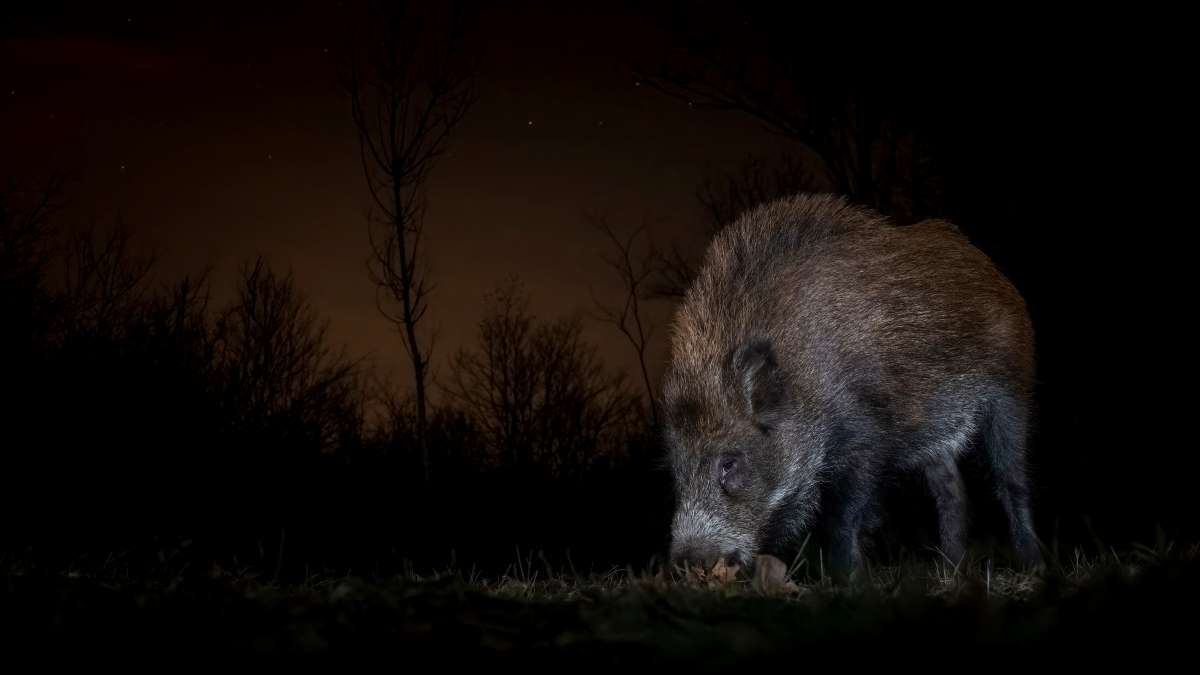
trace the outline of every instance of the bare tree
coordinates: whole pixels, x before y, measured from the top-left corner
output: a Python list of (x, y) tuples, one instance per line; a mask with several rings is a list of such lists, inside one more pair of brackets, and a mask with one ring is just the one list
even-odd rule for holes
[(426, 207), (425, 184), (432, 168), (445, 149), (449, 133), (461, 121), (475, 98), (473, 60), (463, 58), (463, 16), (455, 9), (448, 18), (436, 16), (413, 3), (372, 3), (365, 51), (347, 50), (341, 69), (341, 82), (350, 99), (353, 122), (358, 134), (362, 168), (373, 204), (369, 227), (372, 256), (369, 274), (376, 285), (378, 310), (396, 326), (413, 371), (417, 420), (417, 437), (426, 481), (430, 473), (426, 394), (434, 337), (424, 338), (418, 331), (428, 309), (428, 297), (433, 289), (421, 248)]
[(235, 432), (257, 434), (306, 444), (324, 451), (332, 450), (347, 433), (347, 427), (361, 423), (361, 389), (357, 364), (326, 345), (327, 325), (319, 320), (304, 294), (297, 289), (292, 276), (275, 274), (261, 257), (243, 269), (235, 301), (217, 317), (218, 366), (222, 379), (222, 402), (229, 407)]
[[(600, 255), (606, 265), (614, 271), (623, 287), (623, 300), (614, 307), (601, 302), (593, 295), (598, 319), (614, 326), (626, 339), (635, 351), (654, 427), (658, 426), (657, 397), (649, 375), (646, 363), (646, 351), (655, 329), (654, 324), (643, 319), (641, 303), (650, 296), (649, 282), (656, 271), (655, 263), (658, 256), (644, 224), (622, 239), (604, 216), (593, 215), (588, 217), (592, 227), (599, 231), (612, 247), (612, 253)], [(645, 240), (643, 251), (639, 254), (635, 249), (639, 239)]]
[(53, 253), (54, 232), (51, 222), (52, 218), (64, 205), (61, 195), (65, 179), (60, 173), (49, 177), (44, 185), (31, 187), (9, 177), (0, 193), (0, 279), (7, 283), (16, 283), (19, 278), (24, 283), (40, 283)]
[[(813, 162), (796, 153), (785, 153), (774, 156), (749, 157), (735, 170), (710, 174), (697, 189), (697, 198), (708, 218), (699, 232), (706, 241), (744, 212), (761, 203), (802, 191), (828, 191), (831, 187), (826, 177), (814, 167)], [(653, 279), (649, 286), (650, 295), (661, 298), (682, 298), (693, 278), (695, 270), (694, 256), (688, 254), (677, 241), (673, 241), (665, 248), (652, 246), (649, 266), (653, 268)]]
[(479, 429), (487, 445), (500, 462), (519, 469), (539, 466), (560, 476), (584, 468), (614, 447), (631, 426), (638, 404), (621, 375), (607, 373), (594, 348), (582, 341), (582, 324), (577, 317), (538, 325), (527, 309), (527, 301), (516, 281), (502, 286), (487, 299), (495, 309), (479, 322), (479, 346), (473, 350), (459, 350), (454, 357), (453, 379), (448, 392)]
[(131, 235), (123, 222), (118, 220), (110, 232), (105, 233), (93, 222), (89, 228), (72, 233), (65, 243), (62, 265), (63, 278), (58, 300), (66, 333), (85, 333), (95, 336), (120, 337), (119, 332), (132, 324), (132, 314), (140, 310), (149, 290), (148, 277), (156, 262), (152, 256), (138, 254), (133, 250)]
[(479, 322), (479, 348), (475, 351), (459, 350), (452, 359), (452, 380), (447, 393), (474, 418), (494, 452), (506, 455), (500, 459), (515, 466), (523, 462), (522, 452), (529, 446), (536, 385), (534, 356), (528, 348), (534, 320), (528, 313), (525, 299), (520, 296), (517, 284), (513, 282), (499, 288), (487, 298), (487, 304), (494, 309)]
[(655, 247), (652, 262), (655, 274), (653, 282), (650, 287), (652, 293), (655, 297), (678, 300), (683, 298), (695, 272), (695, 266), (694, 259), (682, 247), (678, 241), (672, 241), (667, 248)]
[(171, 369), (182, 378), (195, 377), (206, 377), (206, 385), (210, 383), (216, 358), (216, 341), (219, 337), (213, 329), (210, 310), (211, 290), (209, 278), (210, 270), (206, 268), (196, 275), (188, 275), (164, 285), (145, 303), (141, 320), (135, 323), (144, 334), (141, 338), (144, 344), (152, 345), (150, 349), (166, 352)]
[(732, 171), (713, 173), (706, 177), (697, 191), (697, 198), (710, 218), (704, 233), (710, 236), (745, 212), (761, 203), (801, 191), (825, 191), (833, 188), (811, 160), (796, 153), (784, 153), (774, 156), (754, 156), (748, 158)]
[(933, 159), (933, 143), (926, 129), (917, 123), (919, 108), (935, 109), (934, 87), (916, 77), (900, 73), (882, 80), (890, 85), (870, 93), (843, 81), (828, 66), (852, 69), (858, 66), (831, 54), (828, 46), (810, 34), (798, 39), (795, 31), (804, 23), (801, 17), (781, 16), (782, 8), (717, 8), (708, 4), (676, 6), (669, 18), (682, 45), (675, 57), (656, 67), (640, 67), (638, 77), (652, 87), (697, 108), (742, 112), (755, 117), (776, 133), (805, 145), (837, 191), (887, 214), (901, 222), (912, 222), (943, 208), (942, 181)]
[(32, 187), (14, 179), (8, 179), (0, 189), (0, 311), (5, 329), (0, 331), (0, 358), (18, 358), (16, 354), (28, 355), (49, 331), (51, 303), (45, 284), (56, 248), (53, 215), (63, 207), (61, 194), (65, 179), (57, 174), (49, 177), (44, 184)]

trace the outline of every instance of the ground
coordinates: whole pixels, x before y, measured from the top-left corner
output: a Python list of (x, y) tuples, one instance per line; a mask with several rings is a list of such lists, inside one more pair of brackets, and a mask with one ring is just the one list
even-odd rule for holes
[(862, 659), (894, 654), (914, 657), (983, 648), (990, 664), (1032, 648), (1052, 648), (1075, 659), (1127, 652), (1146, 663), (1191, 646), (1197, 636), (1194, 609), (1200, 597), (1200, 547), (1139, 548), (1090, 557), (1078, 552), (1037, 575), (992, 568), (988, 560), (973, 560), (958, 569), (927, 563), (873, 570), (867, 583), (845, 588), (800, 569), (776, 569), (752, 578), (722, 576), (683, 580), (617, 569), (606, 574), (573, 576), (521, 563), (491, 581), (456, 569), (423, 576), (411, 572), (379, 578), (311, 574), (299, 584), (274, 583), (250, 572), (213, 568), (137, 578), (113, 564), (45, 569), (11, 556), (1, 559), (0, 616), (12, 646), (77, 653), (170, 653), (212, 656), (239, 652), (380, 655), (408, 663), (431, 658), (440, 664), (545, 664), (587, 669), (627, 665), (679, 664), (693, 670), (717, 670), (733, 665), (810, 662), (815, 658)]

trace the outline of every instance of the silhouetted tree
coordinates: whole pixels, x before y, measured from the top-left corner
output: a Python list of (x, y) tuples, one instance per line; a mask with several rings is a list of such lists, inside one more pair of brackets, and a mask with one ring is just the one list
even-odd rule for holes
[(697, 191), (697, 197), (709, 218), (705, 232), (712, 235), (743, 213), (762, 203), (802, 191), (827, 191), (833, 188), (810, 159), (805, 159), (795, 153), (782, 153), (772, 156), (747, 157), (735, 170), (710, 174), (706, 177)]
[[(700, 231), (706, 241), (744, 212), (761, 203), (802, 191), (828, 191), (832, 189), (827, 179), (816, 170), (813, 163), (794, 153), (784, 153), (770, 157), (749, 157), (736, 170), (709, 174), (697, 190), (697, 197), (708, 218)], [(650, 289), (652, 295), (663, 298), (682, 298), (692, 280), (695, 270), (695, 257), (687, 253), (675, 240), (667, 248), (653, 247), (649, 265), (655, 270)]]
[(216, 330), (219, 337), (218, 366), (221, 378), (222, 402), (229, 412), (228, 419), (235, 434), (271, 439), (274, 443), (329, 452), (348, 436), (355, 436), (363, 421), (358, 366), (341, 352), (334, 352), (327, 343), (327, 323), (320, 322), (304, 294), (295, 287), (292, 275), (278, 276), (261, 257), (242, 271), (235, 301), (218, 317)]
[[(617, 307), (607, 305), (593, 297), (599, 319), (614, 326), (626, 339), (635, 351), (650, 412), (652, 425), (657, 429), (658, 423), (657, 397), (649, 375), (646, 363), (646, 350), (656, 327), (642, 317), (641, 302), (649, 297), (648, 282), (655, 271), (656, 249), (650, 241), (644, 225), (635, 229), (625, 238), (619, 237), (606, 218), (599, 216), (589, 216), (590, 224), (601, 233), (612, 247), (613, 253), (601, 255), (603, 261), (617, 276), (622, 285), (624, 297)], [(641, 254), (634, 250), (639, 237), (646, 240)]]
[[(150, 282), (151, 259), (136, 254), (130, 235), (120, 222), (108, 229), (94, 224), (71, 231), (50, 222), (57, 203), (57, 179), (47, 191), (28, 191), (0, 200), (0, 315), (3, 404), (0, 409), (6, 475), (21, 478), (6, 487), (9, 513), (37, 512), (28, 522), (47, 522), (63, 545), (91, 538), (145, 534), (167, 521), (180, 522), (178, 508), (189, 500), (177, 477), (193, 475), (198, 460), (211, 446), (217, 421), (212, 384), (212, 344), (207, 315), (207, 285), (204, 275), (156, 288)], [(25, 302), (7, 302), (17, 287)], [(13, 536), (38, 535), (25, 527)]]
[(70, 234), (64, 244), (62, 262), (62, 281), (58, 294), (62, 336), (69, 339), (83, 335), (93, 338), (120, 338), (122, 332), (136, 323), (135, 315), (141, 311), (149, 289), (148, 278), (155, 263), (152, 256), (137, 254), (132, 248), (131, 236), (124, 223), (119, 219), (107, 234), (93, 221), (89, 227)]
[(10, 177), (0, 191), (0, 315), (3, 319), (0, 329), (0, 359), (19, 365), (30, 357), (33, 350), (43, 347), (51, 318), (51, 299), (46, 283), (56, 246), (52, 217), (63, 205), (61, 193), (64, 181), (62, 175), (52, 175), (41, 185), (32, 187)]
[(449, 133), (461, 121), (475, 97), (472, 60), (464, 57), (462, 16), (455, 8), (447, 18), (407, 3), (372, 3), (364, 50), (348, 50), (341, 66), (341, 82), (350, 99), (353, 119), (358, 135), (362, 168), (374, 206), (369, 225), (372, 250), (371, 277), (378, 287), (377, 304), (381, 313), (396, 325), (412, 366), (417, 420), (416, 433), (426, 480), (431, 469), (426, 439), (428, 368), (435, 339), (423, 337), (417, 332), (428, 309), (428, 295), (433, 289), (421, 248), (426, 207), (425, 182), (438, 157), (444, 152)]
[[(497, 459), (486, 452), (486, 446), (470, 415), (460, 407), (449, 403), (430, 405), (428, 424), (428, 440), (435, 477), (440, 483), (452, 482), (466, 474), (477, 474), (482, 470), (495, 468)], [(378, 439), (374, 445), (375, 454), (373, 461), (392, 467), (399, 461), (408, 469), (408, 460), (420, 456), (413, 452), (415, 448), (417, 416), (413, 396), (399, 395), (390, 388), (385, 390), (381, 401), (386, 415), (377, 433)]]
[[(793, 10), (781, 5), (734, 6), (707, 2), (672, 4), (663, 17), (679, 46), (672, 57), (657, 66), (640, 66), (639, 78), (658, 90), (702, 109), (736, 111), (751, 115), (776, 132), (810, 150), (800, 158), (813, 159), (838, 192), (906, 223), (940, 213), (944, 205), (941, 174), (936, 163), (929, 116), (948, 93), (938, 87), (932, 72), (902, 69), (901, 52), (891, 54), (876, 44), (872, 50), (842, 49), (843, 35), (813, 27), (820, 19), (808, 13), (808, 7)], [(855, 41), (871, 41), (871, 34), (852, 34)]]
[(622, 375), (607, 373), (593, 347), (582, 342), (582, 325), (576, 316), (540, 325), (530, 313), (519, 283), (511, 281), (489, 295), (487, 304), (495, 309), (479, 322), (479, 345), (473, 350), (459, 350), (453, 357), (453, 377), (448, 392), (479, 429), (487, 446), (500, 463), (513, 468), (540, 466), (558, 477), (585, 469), (604, 454), (614, 452), (632, 426), (639, 408), (637, 396), (631, 393)]

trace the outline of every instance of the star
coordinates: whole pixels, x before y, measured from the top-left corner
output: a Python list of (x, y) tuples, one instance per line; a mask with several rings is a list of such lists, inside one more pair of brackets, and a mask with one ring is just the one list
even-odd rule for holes
[(533, 124), (534, 124), (532, 120), (528, 120), (530, 121), (527, 121), (527, 126), (533, 126)]

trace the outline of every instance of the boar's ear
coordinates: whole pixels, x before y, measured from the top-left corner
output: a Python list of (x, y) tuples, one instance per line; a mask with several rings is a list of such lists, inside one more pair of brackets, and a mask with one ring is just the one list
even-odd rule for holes
[(731, 356), (731, 364), (735, 382), (740, 389), (747, 412), (761, 427), (772, 428), (782, 413), (786, 397), (786, 384), (784, 376), (777, 362), (774, 351), (769, 341), (762, 339), (751, 339), (735, 349)]

